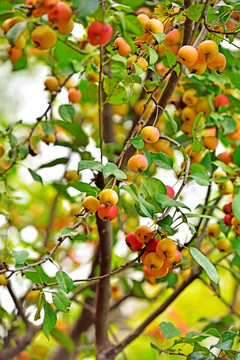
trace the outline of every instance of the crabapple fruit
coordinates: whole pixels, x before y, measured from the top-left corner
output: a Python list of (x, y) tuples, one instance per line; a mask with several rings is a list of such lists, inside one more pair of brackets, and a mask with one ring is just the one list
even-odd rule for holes
[(95, 213), (98, 209), (100, 207), (100, 203), (98, 199), (93, 196), (87, 196), (83, 201), (82, 205), (85, 209), (91, 213)]

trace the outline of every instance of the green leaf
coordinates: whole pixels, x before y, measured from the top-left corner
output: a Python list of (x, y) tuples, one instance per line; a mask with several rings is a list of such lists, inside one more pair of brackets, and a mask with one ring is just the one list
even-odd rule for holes
[(36, 321), (40, 319), (40, 314), (45, 302), (45, 296), (43, 292), (40, 292), (37, 297), (36, 301), (37, 309), (34, 317), (34, 321)]
[(60, 105), (58, 109), (59, 114), (63, 120), (70, 122), (72, 122), (74, 119), (76, 112), (73, 106), (68, 104), (64, 105)]
[(39, 168), (39, 169), (51, 167), (61, 164), (67, 164), (67, 163), (69, 159), (64, 157), (60, 158), (59, 158), (52, 161), (48, 163), (42, 164)]
[(137, 36), (139, 36), (143, 34), (144, 33), (144, 29), (142, 24), (139, 21), (135, 15), (127, 15), (124, 17), (125, 19), (126, 28), (127, 32), (130, 32)]
[(58, 271), (56, 274), (56, 279), (59, 284), (60, 288), (65, 292), (67, 293), (71, 291), (73, 288), (73, 281), (66, 273), (62, 271)]
[(157, 40), (158, 44), (160, 44), (165, 40), (166, 36), (166, 34), (162, 33), (155, 33), (157, 34), (152, 34), (155, 38)]
[(57, 321), (57, 316), (55, 312), (49, 303), (45, 302), (44, 305), (44, 314), (43, 327), (43, 331), (48, 340), (49, 340), (49, 336), (51, 332), (54, 328)]
[(58, 125), (66, 130), (75, 137), (73, 144), (78, 147), (85, 146), (88, 144), (88, 138), (86, 134), (84, 132), (79, 124), (75, 123), (71, 123), (60, 120), (56, 120), (55, 119), (54, 124)]
[(165, 339), (170, 339), (179, 335), (181, 335), (181, 333), (172, 323), (168, 322), (163, 322), (159, 324), (159, 327), (162, 332)]
[(154, 206), (145, 200), (139, 195), (138, 194), (138, 198), (140, 209), (142, 212), (146, 217), (151, 217), (149, 218), (154, 219), (154, 213), (155, 209)]
[(133, 198), (136, 202), (138, 201), (138, 197), (137, 190), (134, 184), (129, 185), (127, 184), (125, 185), (124, 185), (120, 188), (128, 192)]
[(187, 356), (187, 360), (206, 360), (206, 356), (199, 351), (195, 351), (193, 352)]
[(239, 207), (240, 201), (240, 194), (236, 194), (238, 195), (234, 195), (234, 198), (232, 204), (232, 211), (235, 217), (239, 220), (240, 220), (240, 205)]
[(42, 177), (35, 172), (29, 168), (28, 169), (32, 177), (35, 181), (40, 182), (43, 186), (43, 182)]
[(24, 160), (27, 156), (29, 154), (29, 150), (28, 146), (24, 145), (20, 145), (17, 147), (20, 154), (22, 160)]
[(207, 170), (203, 165), (196, 163), (192, 163), (190, 167), (191, 171), (195, 171), (202, 172), (208, 174)]
[[(167, 117), (167, 118), (171, 124), (174, 132), (175, 133), (177, 132), (178, 126), (176, 122), (171, 116), (168, 111), (169, 110), (166, 110), (164, 111)], [(183, 150), (184, 150), (184, 149), (182, 146)], [(180, 150), (182, 151), (181, 148)]]
[(10, 28), (10, 29), (5, 35), (8, 40), (12, 46), (15, 42), (18, 38), (23, 32), (25, 29), (27, 25), (27, 21), (20, 21)]
[(226, 135), (231, 133), (235, 131), (236, 129), (236, 122), (233, 118), (232, 116), (226, 115), (219, 119), (219, 121), (221, 124), (224, 130), (223, 135)]
[(139, 194), (143, 194), (147, 197), (145, 198), (149, 197), (153, 200), (156, 193), (162, 194), (166, 194), (166, 188), (162, 181), (156, 178), (149, 178), (151, 177), (142, 179), (141, 184), (138, 190)]
[(155, 345), (155, 344), (152, 343), (150, 344), (152, 348), (160, 352), (159, 353), (160, 355), (162, 353), (162, 349)]
[(59, 344), (60, 344), (68, 350), (68, 352), (73, 353), (75, 349), (75, 345), (71, 337), (64, 333), (60, 331), (56, 328), (54, 328), (51, 333), (51, 336), (53, 336)]
[(201, 16), (205, 5), (203, 4), (194, 4), (196, 5), (191, 5), (185, 10), (183, 14), (189, 18), (191, 20), (195, 21), (195, 22), (199, 20)]
[(81, 160), (78, 164), (78, 172), (79, 172), (86, 169), (95, 170), (101, 172), (102, 172), (104, 167), (99, 161), (85, 160)]
[(145, 144), (143, 140), (142, 141), (142, 136), (141, 134), (136, 137), (131, 139), (130, 139), (132, 144), (135, 148), (140, 150), (144, 148)]
[(42, 128), (46, 136), (50, 136), (48, 135), (55, 133), (56, 129), (54, 124), (50, 122), (45, 121), (43, 122), (42, 123)]
[(149, 47), (148, 46), (149, 56), (149, 65), (152, 65), (156, 63), (158, 59), (158, 55), (154, 49)]
[(72, 187), (83, 193), (86, 193), (87, 196), (91, 195), (93, 196), (97, 196), (100, 192), (101, 190), (97, 187), (92, 186), (89, 184), (82, 182), (78, 181), (73, 183), (68, 184), (68, 187)]
[(213, 165), (214, 164), (218, 167), (222, 168), (225, 172), (235, 175), (236, 175), (236, 172), (231, 168), (227, 165), (221, 161), (219, 160), (215, 160), (217, 161), (213, 161)]
[(166, 56), (167, 62), (169, 67), (171, 67), (176, 63), (177, 59), (173, 52), (171, 50), (167, 49), (166, 50), (165, 54)]
[(148, 168), (152, 165), (153, 161), (152, 157), (152, 153), (151, 153), (146, 150), (142, 150), (143, 154), (147, 159), (148, 163)]
[(240, 145), (238, 145), (235, 149), (233, 155), (233, 161), (236, 165), (240, 167)]
[(237, 335), (236, 332), (230, 331), (224, 331), (226, 332), (222, 333), (218, 343), (214, 345), (210, 346), (216, 348), (223, 350), (230, 350), (232, 348), (234, 341), (234, 339), (236, 336)]
[[(69, 307), (71, 303), (63, 294), (54, 293), (52, 294), (53, 298), (53, 302), (59, 311), (66, 313), (70, 312), (69, 311)], [(66, 301), (67, 300), (69, 301)]]
[(145, 299), (147, 298), (142, 288), (142, 287), (141, 283), (135, 280), (133, 280), (133, 286), (132, 291), (138, 296), (142, 298), (146, 298)]
[(42, 284), (42, 281), (39, 275), (35, 269), (36, 268), (28, 268), (26, 272), (25, 273), (25, 277), (30, 280), (31, 280), (32, 284), (33, 283), (40, 284), (38, 283)]
[(120, 170), (117, 166), (116, 164), (109, 162), (104, 166), (103, 170), (103, 174), (104, 178), (108, 178), (110, 175), (114, 175), (117, 179), (122, 180), (128, 179), (127, 178), (127, 176), (124, 171)]
[(156, 193), (154, 197), (157, 202), (160, 206), (161, 208), (172, 207), (179, 207), (189, 209), (187, 210), (191, 211), (191, 209), (183, 203), (170, 198), (168, 195), (160, 194)]
[(65, 227), (61, 229), (59, 233), (59, 237), (66, 236), (74, 236), (78, 234), (76, 231), (72, 230), (73, 229), (69, 227)]
[(122, 85), (118, 79), (109, 78), (105, 77), (104, 80), (103, 85), (104, 91), (107, 95), (106, 103), (107, 102), (113, 105), (120, 105), (125, 103), (128, 101), (128, 97), (127, 92), (125, 86)]
[(152, 158), (154, 163), (161, 168), (165, 169), (166, 170), (172, 170), (173, 166), (173, 161), (171, 157), (166, 154), (162, 152), (156, 154), (154, 153), (152, 153)]
[(218, 273), (215, 267), (214, 266), (206, 256), (202, 254), (202, 252), (198, 250), (198, 249), (194, 247), (190, 247), (189, 250), (191, 255), (194, 259), (205, 271), (207, 275), (210, 279), (212, 281), (216, 284), (218, 284), (220, 280)]
[(86, 0), (73, 0), (73, 4), (74, 8), (77, 8), (77, 13), (82, 17), (92, 14), (98, 9), (99, 4), (98, 0), (90, 0), (92, 1)]
[(16, 251), (12, 249), (11, 250), (12, 254), (16, 262), (16, 266), (17, 265), (22, 263), (28, 258), (29, 254), (28, 252), (24, 250)]
[(202, 186), (208, 186), (209, 184), (209, 176), (205, 173), (203, 173), (198, 171), (194, 171), (189, 175), (189, 179), (190, 178), (194, 179), (197, 183), (198, 184)]

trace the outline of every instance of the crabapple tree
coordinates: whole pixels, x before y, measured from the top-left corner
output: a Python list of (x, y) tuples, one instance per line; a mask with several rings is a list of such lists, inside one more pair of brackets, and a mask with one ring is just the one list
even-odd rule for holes
[[(141, 359), (240, 359), (239, 343), (240, 275), (240, 67), (239, 38), (240, 4), (233, 0), (162, 0), (156, 1), (134, 0), (8, 0), (0, 2), (0, 64), (3, 80), (0, 85), (1, 98), (0, 149), (0, 217), (1, 231), (0, 254), (0, 360)], [(35, 101), (42, 100), (45, 105), (36, 115)], [(33, 84), (30, 96), (25, 93), (25, 82)], [(21, 104), (21, 116), (15, 100)]]

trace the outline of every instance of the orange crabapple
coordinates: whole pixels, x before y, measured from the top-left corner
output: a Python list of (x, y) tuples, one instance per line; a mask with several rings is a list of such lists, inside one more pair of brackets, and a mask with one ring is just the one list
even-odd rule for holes
[(77, 103), (81, 100), (82, 96), (82, 94), (81, 90), (74, 88), (70, 88), (68, 91), (68, 98), (71, 103)]
[(74, 23), (72, 19), (69, 20), (69, 21), (65, 23), (59, 22), (55, 24), (55, 26), (60, 34), (63, 35), (67, 35), (71, 33), (73, 29), (74, 25)]
[(126, 41), (123, 37), (119, 37), (114, 41), (114, 45), (120, 56), (125, 56), (129, 55), (132, 51), (131, 47)]
[(174, 45), (180, 42), (181, 38), (181, 33), (178, 29), (174, 29), (172, 30), (167, 34), (165, 39), (164, 42), (167, 46), (172, 45)]
[(142, 249), (143, 245), (143, 243), (139, 242), (136, 237), (135, 232), (131, 232), (133, 233), (129, 233), (125, 238), (125, 241), (128, 247), (133, 251), (140, 251)]
[(22, 56), (23, 55), (23, 51), (20, 49), (13, 47), (11, 47), (8, 52), (9, 53), (9, 57), (12, 62), (14, 63), (19, 60)]
[(203, 156), (203, 152), (202, 151), (198, 152), (192, 152), (192, 146), (190, 143), (185, 149), (186, 154), (189, 155), (190, 159), (191, 159), (191, 163), (198, 163), (202, 160)]
[(118, 201), (118, 195), (115, 190), (111, 189), (106, 189), (102, 191), (100, 195), (100, 200), (102, 204), (107, 205), (116, 205)]
[(191, 124), (193, 124), (194, 121), (197, 115), (197, 113), (195, 109), (191, 107), (187, 106), (186, 107), (182, 109), (181, 117), (184, 122)]
[(193, 123), (183, 122), (183, 124), (181, 124), (180, 128), (183, 133), (188, 137), (192, 137), (192, 131)]
[(218, 144), (218, 138), (214, 136), (208, 136), (203, 138), (203, 145), (210, 150), (215, 150), (217, 148)]
[(191, 66), (195, 64), (198, 59), (198, 53), (196, 49), (192, 46), (188, 45), (184, 45), (184, 46), (180, 48), (177, 55), (178, 61), (184, 65), (189, 66)]
[(87, 34), (88, 33), (89, 42), (93, 45), (105, 45), (111, 41), (113, 30), (110, 24), (101, 22), (102, 21), (94, 21), (88, 28)]
[(32, 40), (35, 44), (40, 50), (47, 50), (51, 48), (56, 44), (57, 40), (57, 36), (55, 32), (50, 26), (46, 25), (41, 25), (37, 27), (32, 31), (31, 38)]
[(230, 240), (226, 238), (221, 238), (223, 239), (219, 239), (216, 244), (217, 249), (222, 252), (227, 252), (231, 250), (232, 248), (232, 244)]
[(160, 278), (166, 276), (168, 274), (169, 268), (164, 265), (160, 268), (162, 269), (149, 269), (149, 271), (150, 275), (154, 277), (155, 278)]
[(83, 201), (82, 205), (85, 209), (91, 213), (95, 213), (98, 209), (100, 207), (100, 203), (98, 199), (93, 196), (87, 196)]
[(103, 204), (98, 208), (98, 215), (101, 220), (106, 221), (111, 221), (115, 219), (117, 215), (117, 207), (115, 205), (107, 206)]
[(48, 13), (48, 19), (50, 23), (50, 24), (54, 25), (60, 23), (68, 23), (71, 18), (72, 14), (72, 10), (70, 6), (66, 3), (62, 1), (59, 1), (56, 6), (54, 10)]
[(157, 246), (156, 251), (158, 255), (164, 259), (165, 258), (169, 258), (174, 256), (177, 249), (175, 242), (172, 239), (168, 238), (162, 238), (164, 239), (160, 240)]
[(149, 20), (149, 17), (145, 14), (141, 13), (143, 14), (139, 14), (137, 17), (138, 21), (143, 25), (144, 29), (146, 25)]
[(164, 262), (164, 265), (168, 267), (168, 268), (172, 268), (174, 267), (182, 261), (182, 255), (180, 251), (178, 250), (177, 249), (173, 257), (171, 257), (167, 258)]
[(196, 95), (196, 89), (189, 89), (186, 91), (185, 92), (182, 97), (182, 100), (187, 106), (192, 107), (196, 106), (197, 102), (198, 104), (199, 99)]
[(198, 59), (195, 64), (191, 65), (193, 66), (188, 66), (188, 69), (191, 74), (193, 74), (200, 75), (204, 73), (207, 68), (207, 62), (204, 60)]
[(164, 263), (164, 258), (160, 257), (156, 252), (149, 252), (144, 259), (144, 265), (148, 267), (147, 268), (151, 270), (152, 269), (161, 269)]
[(211, 237), (212, 237), (216, 238), (220, 236), (221, 231), (220, 227), (218, 223), (214, 223), (209, 225), (208, 225), (206, 229), (206, 233)]
[(207, 66), (210, 70), (214, 70), (218, 72), (223, 71), (226, 66), (226, 59), (224, 55), (220, 53), (219, 53), (215, 59), (213, 61), (209, 62), (208, 60), (207, 65)]
[(232, 162), (232, 154), (228, 152), (221, 152), (223, 153), (219, 153), (217, 156), (218, 159), (223, 162), (227, 165)]
[(50, 90), (48, 91), (52, 92), (56, 91), (59, 87), (59, 82), (56, 76), (48, 76), (45, 81), (44, 84), (47, 90)]
[(132, 158), (131, 156), (128, 162), (128, 166), (131, 171), (135, 173), (143, 173), (146, 169), (147, 171), (148, 166), (148, 162), (147, 158), (143, 155), (139, 155), (141, 154), (137, 155), (133, 155)]
[(147, 23), (146, 22), (145, 29), (150, 31), (154, 34), (159, 33), (163, 33), (164, 29), (164, 27), (161, 21), (155, 18), (152, 18), (154, 19), (150, 19)]
[(154, 234), (153, 233), (149, 227), (145, 225), (140, 225), (135, 229), (135, 233), (137, 240), (141, 243), (146, 244), (150, 241)]
[(201, 42), (198, 47), (197, 49), (198, 53), (198, 57), (202, 60), (206, 61), (207, 62), (211, 62), (217, 58), (219, 52), (218, 47), (218, 46), (214, 41), (210, 40), (206, 40), (202, 42)]
[(212, 111), (210, 104), (209, 105), (208, 99), (205, 99), (201, 100), (197, 103), (196, 108), (197, 113), (203, 112), (205, 116), (208, 116)]
[(159, 138), (159, 131), (156, 127), (152, 126), (147, 126), (143, 128), (141, 132), (143, 141), (146, 141), (144, 142), (152, 144), (157, 142)]
[(135, 73), (135, 69), (134, 64), (135, 63), (145, 72), (147, 69), (148, 63), (143, 57), (139, 57), (137, 60), (137, 55), (133, 55), (127, 59), (126, 66), (128, 70), (131, 66), (132, 67), (131, 71), (134, 73)]

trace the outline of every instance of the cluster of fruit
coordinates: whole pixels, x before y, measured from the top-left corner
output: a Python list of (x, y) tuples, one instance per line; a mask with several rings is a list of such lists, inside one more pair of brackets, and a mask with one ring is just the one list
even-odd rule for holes
[(196, 50), (193, 46), (187, 45), (184, 46), (179, 49), (177, 57), (179, 62), (187, 66), (188, 70), (192, 73), (199, 75), (203, 74), (207, 67), (211, 70), (217, 71), (218, 73), (224, 69), (226, 65), (226, 59), (224, 55), (220, 53), (217, 44), (211, 40), (207, 40), (200, 43)]
[(219, 238), (221, 234), (221, 230), (219, 225), (218, 223), (214, 223), (207, 226), (206, 232), (210, 238), (218, 239), (216, 243), (216, 246), (219, 251), (226, 252), (230, 251), (232, 248), (232, 244), (230, 240), (226, 237), (223, 237)]
[(181, 262), (182, 258), (182, 255), (180, 251), (178, 251), (175, 242), (171, 239), (166, 237), (160, 240), (154, 237), (156, 233), (152, 231), (149, 227), (145, 225), (141, 225), (136, 228), (135, 232), (130, 233), (126, 236), (125, 240), (128, 247), (133, 251), (138, 251), (142, 262), (148, 270), (148, 275), (152, 276), (155, 278), (160, 278), (166, 276), (169, 270)]
[[(143, 155), (139, 154), (135, 155), (134, 155), (129, 159), (128, 164), (128, 166), (131, 171), (135, 173), (143, 173), (148, 167), (148, 162), (147, 158)], [(152, 126), (147, 126), (143, 128), (141, 132), (142, 138), (143, 141), (148, 144), (152, 144), (156, 143), (159, 139), (160, 133), (159, 135), (159, 131), (156, 127)]]
[[(79, 103), (82, 97), (82, 91), (74, 87), (72, 87), (71, 82), (67, 81), (64, 84), (64, 85), (68, 90), (68, 98), (71, 103)], [(52, 75), (46, 78), (44, 84), (46, 89), (52, 93), (58, 91), (59, 87), (62, 84), (61, 77)]]
[[(65, 35), (69, 34), (72, 30), (74, 25), (72, 18), (72, 10), (70, 6), (63, 1), (55, 0), (26, 0), (25, 4), (29, 10), (28, 16), (40, 17), (43, 15), (47, 14), (49, 23), (51, 26), (45, 24), (37, 26), (31, 33), (31, 39), (39, 50), (47, 50), (53, 47), (57, 41), (57, 35), (53, 29), (57, 29), (60, 34)], [(8, 18), (2, 23), (2, 28), (7, 36), (12, 27), (20, 22), (24, 22), (25, 26), (22, 27), (22, 31), (18, 31), (19, 34), (17, 38), (11, 39), (10, 46), (8, 51), (10, 60), (14, 63), (21, 58), (27, 41), (28, 29), (24, 17), (17, 16), (12, 18)]]
[(26, 0), (25, 4), (29, 6), (29, 13), (35, 17), (40, 17), (45, 14), (47, 14), (50, 25), (57, 29), (60, 34), (65, 35), (69, 34), (72, 30), (74, 25), (72, 18), (72, 10), (70, 6), (63, 1), (55, 0)]
[(116, 205), (118, 201), (118, 196), (116, 192), (112, 189), (105, 189), (100, 193), (99, 200), (93, 196), (87, 196), (83, 201), (82, 205), (87, 212), (93, 213), (98, 212), (98, 217), (104, 221), (111, 221), (115, 219), (117, 215), (117, 207)]

